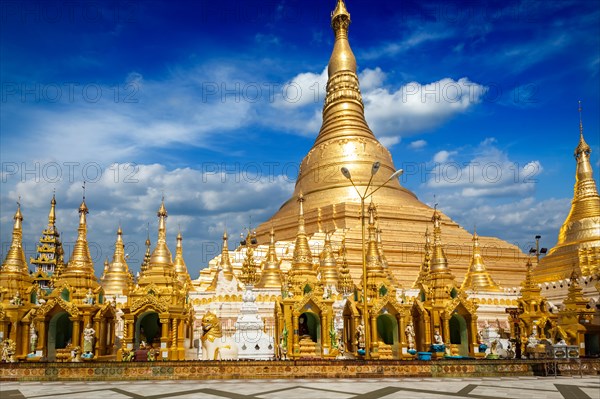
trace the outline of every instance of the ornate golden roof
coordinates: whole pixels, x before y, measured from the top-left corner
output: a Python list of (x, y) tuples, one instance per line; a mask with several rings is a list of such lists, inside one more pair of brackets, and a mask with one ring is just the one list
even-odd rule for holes
[(386, 257), (384, 251), (382, 237), (382, 229), (379, 228), (377, 222), (376, 229), (376, 234), (377, 248), (381, 263), (384, 270), (389, 280), (396, 288), (400, 288), (401, 284), (397, 281), (390, 268)]
[(241, 273), (239, 276), (239, 280), (246, 285), (253, 286), (257, 283), (261, 276), (257, 272), (257, 268), (256, 263), (254, 259), (254, 251), (253, 236), (249, 229), (247, 236), (244, 241), (242, 241), (246, 248), (246, 253), (243, 262), (242, 261)]
[(125, 258), (124, 245), (122, 237), (123, 232), (120, 226), (117, 231), (117, 238), (115, 244), (115, 248), (112, 261), (108, 266), (102, 280), (102, 285), (107, 295), (127, 295), (129, 290), (129, 282), (130, 278), (128, 265)]
[(223, 240), (221, 255), (220, 262), (219, 260), (217, 273), (215, 273), (212, 281), (209, 287), (207, 287), (206, 291), (215, 291), (218, 281), (220, 271), (222, 271), (224, 276), (227, 281), (231, 281), (235, 277), (232, 263), (231, 263), (228, 246), (228, 237), (227, 230), (225, 230), (222, 238)]
[(30, 257), (30, 263), (43, 271), (42, 275), (49, 278), (39, 278), (39, 285), (47, 285), (50, 281), (49, 275), (53, 274), (56, 268), (62, 268), (64, 265), (62, 244), (60, 240), (60, 235), (55, 225), (56, 219), (56, 210), (55, 212), (56, 202), (55, 195), (53, 195), (50, 209), (48, 217), (48, 223), (47, 228), (42, 231), (42, 236), (37, 247), (37, 257)]
[(148, 268), (151, 256), (151, 243), (149, 235), (149, 230), (148, 228), (147, 234), (147, 238), (145, 242), (146, 249), (145, 253), (140, 269), (140, 277), (144, 275)]
[(593, 175), (593, 169), (590, 159), (591, 149), (585, 141), (583, 134), (583, 127), (581, 119), (581, 102), (580, 104), (580, 129), (579, 142), (574, 153), (576, 163), (576, 182), (574, 188), (574, 194), (569, 213), (559, 232), (557, 244), (549, 251), (547, 256), (540, 261), (540, 265), (535, 272), (535, 281), (557, 281), (568, 277), (574, 263), (580, 266), (580, 273), (589, 274), (595, 267), (597, 271), (600, 260), (596, 255), (595, 262), (580, 258), (582, 248), (587, 256), (588, 251), (594, 254), (600, 253), (600, 198)]
[(283, 283), (282, 274), (280, 268), (280, 263), (277, 257), (275, 242), (275, 233), (273, 227), (271, 227), (269, 248), (265, 259), (262, 266), (262, 271), (259, 282), (257, 285), (258, 288), (281, 288)]
[(432, 254), (430, 265), (430, 273), (444, 272), (444, 271), (448, 270), (448, 261), (443, 248), (441, 238), (441, 218), (440, 214), (436, 208), (432, 217), (432, 221), (434, 226), (433, 238), (434, 238)]
[(388, 275), (383, 266), (381, 257), (378, 248), (376, 227), (375, 220), (375, 216), (376, 210), (375, 205), (371, 202), (368, 209), (369, 218), (368, 227), (368, 238), (366, 254), (367, 285), (369, 298), (375, 298), (379, 296), (378, 291), (381, 284), (385, 284), (387, 292), (395, 291), (395, 286)]
[(470, 267), (461, 286), (461, 290), (471, 290), (479, 292), (489, 292), (487, 291), (498, 292), (502, 290), (495, 282), (489, 274), (485, 266), (479, 242), (479, 238), (476, 232), (473, 233), (473, 250)]
[[(441, 236), (441, 216), (436, 207), (432, 219), (434, 227), (433, 232), (433, 246), (429, 274), (427, 278), (427, 284), (430, 291), (428, 295), (433, 302), (440, 301), (445, 301), (452, 297), (452, 291), (459, 288), (456, 283), (454, 275), (452, 274), (448, 265), (448, 261), (444, 251)], [(454, 295), (458, 295), (458, 290)]]

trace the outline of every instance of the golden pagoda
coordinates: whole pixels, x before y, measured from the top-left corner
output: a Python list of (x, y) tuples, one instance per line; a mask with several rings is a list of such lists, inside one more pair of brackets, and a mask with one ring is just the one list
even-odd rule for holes
[(589, 307), (589, 300), (583, 297), (583, 290), (579, 282), (579, 277), (576, 271), (573, 271), (569, 280), (569, 285), (567, 298), (563, 302), (563, 306), (558, 314), (557, 326), (554, 339), (555, 343), (558, 339), (557, 335), (564, 339), (568, 345), (576, 345), (579, 349), (581, 356), (586, 355), (585, 338), (586, 332), (593, 330), (592, 321), (595, 310)]
[(486, 292), (499, 292), (503, 290), (497, 285), (488, 272), (485, 266), (479, 242), (479, 238), (475, 230), (473, 237), (473, 252), (470, 267), (461, 286), (461, 290), (465, 291)]
[(207, 292), (212, 292), (217, 290), (217, 287), (224, 287), (226, 291), (239, 291), (241, 288), (235, 276), (229, 253), (228, 244), (228, 237), (226, 229), (222, 237), (223, 241), (221, 255), (220, 259), (218, 263), (217, 272), (215, 273), (211, 283), (206, 289)]
[(54, 281), (54, 289), (47, 297), (47, 301), (39, 306), (32, 317), (22, 319), (28, 323), (32, 322), (39, 336), (37, 349), (49, 361), (65, 361), (71, 358), (70, 352), (77, 347), (81, 352), (100, 360), (114, 359), (113, 352), (115, 337), (116, 314), (112, 303), (105, 301), (104, 290), (97, 281), (87, 239), (87, 216), (89, 212), (84, 197), (79, 209), (79, 220), (78, 235), (70, 258), (64, 270)]
[(456, 283), (454, 275), (451, 273), (441, 239), (441, 216), (436, 207), (432, 218), (433, 226), (433, 244), (429, 272), (425, 280), (419, 284), (420, 292), (414, 303), (412, 313), (414, 320), (417, 344), (417, 349), (438, 351), (442, 345), (449, 348), (452, 354), (463, 356), (474, 356), (478, 352), (476, 304), (473, 300), (469, 299)]
[(255, 239), (253, 235), (249, 230), (246, 237), (242, 242), (242, 245), (244, 245), (246, 250), (246, 254), (244, 259), (242, 265), (241, 273), (239, 278), (242, 283), (247, 287), (251, 287), (258, 283), (261, 275), (257, 271), (257, 267), (256, 263), (254, 259), (254, 246)]
[(144, 257), (142, 263), (140, 267), (139, 277), (143, 276), (147, 270), (150, 261), (151, 253), (151, 243), (149, 233), (149, 227), (147, 233), (147, 238), (145, 242), (146, 249)]
[(34, 280), (42, 289), (49, 289), (52, 284), (54, 274), (57, 273), (54, 278), (58, 277), (58, 271), (62, 271), (64, 267), (64, 261), (63, 259), (64, 253), (60, 239), (60, 234), (56, 227), (56, 200), (54, 194), (51, 201), (51, 206), (48, 218), (48, 223), (47, 228), (42, 231), (42, 236), (37, 247), (37, 258), (30, 257), (30, 263), (36, 267), (34, 274)]
[(331, 350), (332, 346), (330, 328), (332, 321), (334, 300), (329, 291), (324, 289), (322, 281), (317, 278), (317, 272), (313, 266), (313, 257), (304, 228), (303, 197), (300, 193), (298, 200), (299, 205), (298, 228), (295, 244), (292, 265), (288, 275), (288, 286), (283, 294), (282, 298), (277, 301), (275, 308), (276, 330), (276, 339), (292, 359), (322, 357), (333, 357), (337, 354)]
[(125, 258), (124, 244), (122, 237), (123, 232), (120, 226), (117, 231), (117, 237), (112, 262), (108, 264), (103, 277), (101, 280), (106, 295), (128, 295), (130, 285), (131, 285), (129, 268)]
[[(176, 272), (171, 253), (167, 245), (167, 231), (166, 220), (168, 216), (163, 197), (157, 215), (159, 220), (157, 244), (151, 255), (145, 272), (141, 274), (135, 289), (128, 294), (126, 306), (122, 307), (124, 323), (123, 340), (126, 350), (146, 351), (150, 348), (159, 349), (161, 358), (169, 360), (185, 360), (185, 350), (190, 344), (185, 342), (186, 335), (191, 336), (193, 321), (193, 309), (188, 302), (188, 287), (179, 280)], [(122, 348), (116, 357), (122, 358)]]
[[(530, 336), (534, 336), (538, 338), (545, 338), (556, 325), (557, 317), (555, 313), (550, 312), (550, 306), (547, 300), (541, 293), (541, 288), (534, 280), (533, 264), (529, 257), (526, 266), (526, 276), (521, 285), (521, 289), (520, 296), (517, 301), (518, 307), (519, 319), (518, 323), (520, 332), (520, 343), (524, 346)], [(517, 337), (517, 332), (514, 328), (514, 322), (511, 324), (512, 328), (511, 335)], [(522, 352), (525, 353), (525, 348), (522, 348)]]
[(35, 305), (37, 291), (33, 287), (22, 244), (22, 224), (23, 218), (19, 202), (15, 214), (12, 235), (12, 242), (0, 269), (0, 344), (13, 346), (14, 354), (13, 360), (23, 359), (30, 351), (29, 342), (29, 324), (23, 323), (23, 318)]
[(183, 239), (180, 231), (177, 236), (176, 253), (174, 263), (176, 276), (180, 283), (190, 289), (192, 285), (191, 281), (185, 261), (183, 255), (182, 241)]
[(574, 188), (574, 194), (569, 213), (559, 232), (557, 243), (540, 262), (534, 273), (536, 282), (554, 282), (568, 278), (571, 272), (573, 263), (578, 265), (580, 275), (587, 276), (598, 272), (600, 265), (600, 198), (593, 175), (593, 169), (590, 161), (591, 149), (585, 141), (583, 134), (583, 126), (581, 118), (581, 101), (579, 107), (580, 121), (579, 128), (580, 132), (578, 144), (574, 152), (576, 163), (576, 182)]
[(283, 280), (280, 266), (280, 262), (277, 257), (275, 242), (275, 233), (272, 226), (270, 234), (270, 242), (266, 257), (261, 266), (261, 270), (260, 279), (257, 288), (275, 288), (280, 289), (282, 288)]
[[(328, 79), (322, 115), (323, 119), (320, 131), (311, 149), (302, 161), (293, 194), (270, 219), (257, 228), (258, 243), (268, 243), (270, 226), (275, 225), (278, 230), (278, 240), (291, 242), (295, 238), (297, 226), (295, 200), (301, 192), (306, 200), (305, 219), (306, 234), (310, 237), (323, 225), (332, 224), (345, 234), (349, 266), (353, 279), (359, 279), (362, 269), (362, 252), (360, 212), (360, 198), (349, 180), (342, 175), (339, 168), (346, 167), (350, 170), (359, 191), (364, 192), (370, 180), (373, 188), (384, 185), (374, 196), (380, 216), (380, 226), (385, 232), (390, 245), (386, 245), (386, 255), (390, 271), (402, 284), (411, 285), (418, 275), (422, 257), (421, 233), (429, 222), (431, 209), (395, 179), (386, 184), (388, 177), (396, 171), (390, 152), (378, 141), (365, 120), (364, 106), (360, 90), (355, 57), (350, 46), (348, 32), (351, 18), (343, 0), (339, 0), (331, 16), (331, 25), (335, 38), (333, 49), (328, 66)], [(515, 286), (522, 280), (522, 271), (514, 265), (514, 260), (525, 256), (516, 246), (495, 238), (481, 237), (481, 246), (497, 248), (496, 255), (488, 257), (488, 269), (501, 283)], [(455, 271), (461, 276), (467, 272), (469, 259), (465, 255), (470, 247), (470, 234), (446, 216), (440, 214), (446, 229), (447, 235), (456, 245), (456, 251), (450, 254), (456, 267)], [(371, 178), (371, 167), (375, 161), (380, 163), (379, 172)]]

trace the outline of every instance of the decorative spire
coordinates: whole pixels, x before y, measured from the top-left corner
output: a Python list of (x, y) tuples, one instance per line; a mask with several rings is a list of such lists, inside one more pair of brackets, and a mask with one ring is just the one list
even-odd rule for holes
[(433, 238), (434, 238), (432, 258), (431, 261), (430, 272), (434, 273), (435, 272), (445, 271), (448, 270), (448, 262), (444, 251), (442, 246), (441, 235), (441, 216), (437, 209), (437, 203), (434, 209), (434, 213), (432, 219), (434, 226)]
[(319, 254), (320, 264), (320, 269), (321, 281), (325, 286), (330, 287), (334, 287), (336, 291), (339, 283), (339, 279), (338, 272), (337, 262), (334, 256), (330, 238), (332, 234), (326, 232), (325, 237), (323, 251)]
[(347, 259), (346, 239), (344, 236), (339, 252), (339, 257), (337, 262), (339, 266), (339, 276), (338, 291), (344, 295), (348, 295), (354, 291), (355, 286), (351, 276)]
[(179, 231), (177, 236), (176, 253), (175, 259), (174, 261), (175, 271), (177, 278), (181, 283), (183, 285), (187, 284), (189, 288), (191, 285), (191, 279), (189, 275), (187, 267), (183, 257), (182, 238), (181, 230)]
[(431, 247), (431, 238), (428, 226), (426, 229), (425, 236), (424, 257), (421, 266), (419, 274), (414, 284), (413, 283), (413, 288), (417, 288), (421, 284), (426, 284), (428, 279), (431, 263), (431, 258), (432, 254)]
[(337, 6), (331, 14), (331, 26), (335, 35), (335, 42), (333, 51), (329, 62), (328, 71), (329, 78), (341, 71), (347, 71), (356, 73), (356, 60), (348, 41), (348, 29), (351, 22), (350, 15), (346, 9), (343, 0), (338, 0)]
[(143, 276), (146, 271), (147, 271), (151, 256), (151, 243), (149, 233), (149, 222), (147, 225), (147, 238), (145, 242), (146, 249), (145, 253), (140, 269), (140, 275)]
[(244, 241), (246, 248), (246, 253), (245, 257), (243, 261), (241, 273), (239, 278), (247, 287), (253, 286), (257, 283), (260, 276), (257, 273), (256, 268), (256, 264), (254, 258), (254, 246), (253, 242), (255, 241), (251, 232), (248, 228), (248, 232)]
[(158, 275), (166, 275), (170, 277), (174, 277), (174, 268), (172, 259), (172, 255), (167, 245), (166, 238), (166, 220), (168, 216), (163, 197), (157, 213), (158, 220), (158, 233), (157, 244), (150, 258), (147, 273), (152, 273), (154, 268), (157, 268), (156, 273)]
[(124, 243), (122, 237), (123, 232), (120, 225), (117, 231), (117, 237), (112, 261), (110, 264), (106, 263), (108, 267), (102, 282), (106, 295), (128, 295), (129, 287), (130, 283), (129, 268), (126, 260)]
[[(366, 255), (367, 287), (367, 297), (372, 298), (379, 296), (383, 296), (391, 291), (395, 292), (395, 288), (389, 279), (389, 277), (383, 267), (377, 245), (375, 218), (376, 208), (373, 202), (371, 202), (368, 209), (369, 214), (368, 235), (368, 239)], [(379, 290), (379, 288), (382, 284), (386, 286), (386, 289)]]
[(260, 280), (256, 287), (261, 288), (281, 288), (283, 281), (280, 267), (280, 263), (277, 257), (275, 242), (275, 235), (274, 228), (271, 226), (269, 248), (262, 266), (262, 272)]
[(28, 268), (22, 244), (22, 224), (23, 218), (20, 206), (20, 199), (17, 203), (17, 209), (13, 218), (14, 222), (13, 226), (12, 239), (11, 245), (8, 251), (2, 267), (2, 273), (18, 273), (28, 275)]
[(304, 198), (301, 192), (298, 197), (299, 208), (298, 225), (298, 232), (296, 238), (293, 259), (292, 268), (294, 271), (313, 272), (312, 260), (312, 256), (305, 230), (305, 223), (303, 206)]
[[(559, 231), (557, 243), (542, 260), (535, 273), (537, 281), (551, 281), (566, 278), (570, 272), (566, 266), (564, 259), (579, 259), (580, 249), (595, 248), (600, 247), (600, 241), (598, 237), (598, 231), (600, 231), (600, 198), (594, 178), (591, 160), (591, 149), (584, 139), (581, 112), (581, 101), (578, 106), (580, 119), (579, 126), (580, 133), (579, 142), (574, 152), (576, 163), (576, 181), (574, 187), (574, 192), (570, 211)], [(580, 265), (580, 272), (585, 273), (585, 265)]]
[(79, 208), (79, 219), (78, 236), (66, 269), (66, 273), (70, 271), (73, 272), (83, 272), (94, 275), (94, 267), (87, 240), (87, 223), (86, 216), (89, 212), (88, 208), (85, 202), (85, 190), (82, 201), (82, 202)]
[(470, 267), (466, 275), (461, 287), (462, 290), (471, 290), (481, 292), (495, 291), (496, 292), (501, 291), (501, 289), (491, 277), (487, 270), (482, 256), (479, 242), (479, 238), (475, 230), (472, 238), (473, 244), (473, 252)]
[(225, 277), (230, 280), (234, 277), (233, 271), (233, 267), (231, 263), (229, 254), (228, 245), (228, 236), (226, 228), (222, 237), (223, 241), (221, 256), (219, 265), (220, 269), (222, 269)]
[(53, 193), (53, 196), (51, 202), (51, 207), (48, 218), (48, 228), (49, 230), (53, 230), (55, 225), (56, 219), (55, 209), (56, 205), (55, 193)]
[(56, 201), (55, 194), (53, 194), (48, 220), (48, 227), (42, 231), (42, 236), (37, 247), (37, 256), (30, 258), (30, 263), (35, 266), (37, 272), (42, 272), (36, 274), (35, 282), (42, 288), (49, 288), (52, 284), (52, 280), (58, 277), (59, 269), (64, 268), (64, 262), (63, 257), (64, 253), (60, 239), (60, 235), (55, 225), (56, 219)]

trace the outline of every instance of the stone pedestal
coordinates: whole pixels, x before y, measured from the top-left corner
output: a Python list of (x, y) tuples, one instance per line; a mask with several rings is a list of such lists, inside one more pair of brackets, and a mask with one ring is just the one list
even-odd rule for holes
[(269, 360), (274, 358), (275, 350), (274, 339), (264, 331), (264, 323), (258, 313), (258, 307), (255, 302), (256, 296), (251, 285), (247, 285), (245, 291), (242, 296), (243, 303), (237, 320), (235, 324), (235, 341), (238, 346), (238, 355), (239, 359)]

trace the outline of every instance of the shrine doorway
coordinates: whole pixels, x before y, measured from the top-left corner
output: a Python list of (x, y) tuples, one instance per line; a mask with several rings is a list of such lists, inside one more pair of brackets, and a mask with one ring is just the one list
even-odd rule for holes
[(138, 350), (142, 341), (148, 346), (152, 346), (157, 343), (160, 347), (160, 342), (162, 325), (161, 325), (158, 312), (148, 311), (139, 316), (136, 322), (135, 329), (135, 348)]
[(51, 319), (48, 325), (47, 354), (48, 361), (56, 361), (56, 350), (66, 348), (71, 343), (72, 337), (73, 324), (69, 317), (69, 313), (62, 311), (55, 314)]
[(390, 345), (392, 348), (393, 357), (396, 358), (398, 357), (398, 322), (396, 318), (392, 315), (388, 313), (378, 315), (377, 320), (377, 336), (380, 341), (387, 345)]
[(455, 313), (451, 318), (449, 322), (450, 336), (450, 344), (458, 346), (460, 356), (469, 356), (469, 345), (467, 323), (465, 319), (461, 314)]
[(300, 315), (298, 320), (299, 332), (299, 338), (309, 336), (312, 341), (316, 343), (320, 344), (321, 340), (320, 321), (318, 315), (312, 312), (305, 312)]

